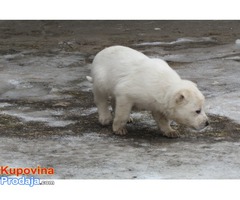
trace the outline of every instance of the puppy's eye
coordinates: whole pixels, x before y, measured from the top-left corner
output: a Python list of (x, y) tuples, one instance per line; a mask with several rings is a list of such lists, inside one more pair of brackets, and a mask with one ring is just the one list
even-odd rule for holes
[(199, 114), (201, 113), (201, 109), (194, 111), (198, 114)]

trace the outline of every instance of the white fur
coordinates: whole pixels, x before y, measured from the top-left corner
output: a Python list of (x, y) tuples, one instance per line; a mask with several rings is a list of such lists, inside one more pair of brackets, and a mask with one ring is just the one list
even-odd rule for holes
[[(152, 59), (137, 51), (127, 47), (119, 46), (113, 46), (105, 49), (98, 53), (94, 59), (92, 65), (91, 77), (86, 78), (93, 83), (94, 100), (98, 109), (100, 123), (104, 125), (109, 124), (112, 120), (112, 116), (108, 106), (108, 98), (112, 97), (113, 107), (115, 114), (113, 124), (113, 131), (117, 134), (126, 134), (126, 130), (125, 125), (129, 118), (130, 113), (133, 107), (151, 111), (154, 118), (158, 126), (162, 131), (164, 135), (171, 137), (175, 137), (179, 134), (170, 127), (170, 119), (197, 129), (201, 129), (206, 126), (207, 118), (203, 110), (204, 98), (200, 91), (197, 88), (195, 84), (190, 81), (182, 80), (176, 72), (164, 61), (160, 59)], [(201, 113), (197, 115), (196, 111), (201, 109)]]

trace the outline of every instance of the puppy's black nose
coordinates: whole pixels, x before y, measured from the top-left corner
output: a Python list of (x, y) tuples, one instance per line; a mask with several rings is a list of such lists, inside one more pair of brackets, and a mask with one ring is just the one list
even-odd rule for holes
[(207, 122), (206, 120), (205, 126), (208, 126), (209, 124), (208, 120)]

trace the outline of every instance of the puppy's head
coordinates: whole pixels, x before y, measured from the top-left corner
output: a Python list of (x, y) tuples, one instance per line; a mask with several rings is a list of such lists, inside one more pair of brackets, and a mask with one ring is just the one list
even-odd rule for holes
[(171, 102), (171, 118), (178, 123), (186, 125), (194, 129), (199, 130), (203, 129), (204, 128), (209, 125), (208, 118), (205, 113), (204, 110), (204, 103), (205, 99), (201, 92), (198, 89), (195, 84), (189, 81), (183, 81), (183, 85), (182, 85), (177, 89), (173, 92), (173, 94)]

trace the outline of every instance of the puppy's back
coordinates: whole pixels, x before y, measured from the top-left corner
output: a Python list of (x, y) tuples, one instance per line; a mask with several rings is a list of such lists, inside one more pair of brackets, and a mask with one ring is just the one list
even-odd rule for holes
[(134, 73), (141, 68), (142, 68), (142, 63), (150, 59), (142, 53), (128, 47), (120, 46), (113, 46), (104, 49), (97, 54), (94, 59), (92, 65), (92, 72), (93, 82), (97, 81), (98, 83), (99, 84), (104, 82), (112, 86), (116, 84), (116, 81), (120, 80), (122, 77), (126, 77), (130, 74)]

